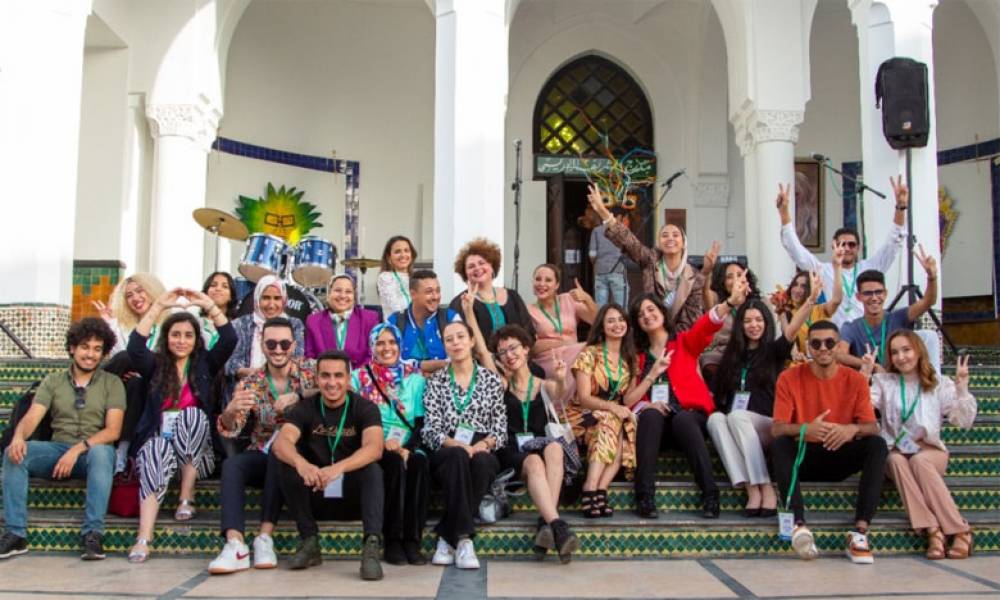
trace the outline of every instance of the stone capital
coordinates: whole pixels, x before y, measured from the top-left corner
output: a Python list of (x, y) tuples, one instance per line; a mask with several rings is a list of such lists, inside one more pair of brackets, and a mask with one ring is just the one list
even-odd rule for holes
[(175, 136), (186, 137), (194, 142), (207, 153), (216, 137), (221, 113), (206, 102), (188, 104), (153, 104), (146, 107), (146, 115), (150, 125), (151, 133), (154, 138), (169, 136)]
[(759, 143), (774, 141), (797, 142), (800, 125), (804, 118), (804, 110), (796, 110), (755, 109), (750, 106), (746, 106), (732, 118), (735, 131), (735, 140), (744, 156), (754, 151)]

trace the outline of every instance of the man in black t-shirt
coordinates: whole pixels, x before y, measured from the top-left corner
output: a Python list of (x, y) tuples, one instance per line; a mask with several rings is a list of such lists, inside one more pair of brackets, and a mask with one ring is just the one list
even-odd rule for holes
[(384, 504), (383, 475), (378, 463), (382, 455), (383, 435), (378, 407), (349, 390), (350, 374), (350, 358), (342, 352), (334, 350), (321, 354), (316, 360), (316, 381), (321, 394), (301, 399), (285, 416), (286, 420), (272, 449), (281, 462), (279, 477), (286, 504), (296, 523), (302, 543), (289, 563), (293, 570), (321, 564), (316, 518), (351, 519), (361, 513), (364, 537), (361, 565), (361, 578), (368, 580), (382, 579), (383, 574), (379, 560)]

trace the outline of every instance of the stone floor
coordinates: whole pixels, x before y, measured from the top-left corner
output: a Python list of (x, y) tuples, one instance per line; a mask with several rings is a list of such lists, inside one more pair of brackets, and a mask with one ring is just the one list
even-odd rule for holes
[(446, 600), (472, 600), (490, 598), (682, 598), (686, 599), (765, 598), (927, 598), (955, 600), (967, 598), (1000, 598), (1000, 555), (975, 556), (967, 560), (931, 562), (918, 557), (880, 557), (873, 566), (855, 566), (841, 558), (827, 557), (809, 563), (793, 559), (716, 559), (649, 561), (577, 561), (564, 567), (550, 559), (546, 562), (486, 561), (478, 572), (432, 567), (385, 567), (386, 578), (378, 583), (359, 581), (356, 561), (330, 561), (307, 571), (291, 572), (283, 569), (210, 577), (205, 570), (207, 559), (153, 557), (147, 564), (134, 566), (119, 557), (88, 564), (73, 556), (25, 555), (0, 563), (0, 599), (13, 598), (43, 599), (148, 598), (436, 598)]

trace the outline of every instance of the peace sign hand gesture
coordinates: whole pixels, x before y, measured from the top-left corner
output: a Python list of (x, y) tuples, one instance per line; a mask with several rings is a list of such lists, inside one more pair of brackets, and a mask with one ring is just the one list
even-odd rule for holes
[(113, 314), (111, 310), (107, 305), (100, 301), (95, 300), (91, 303), (98, 312), (100, 316), (104, 321), (109, 322), (113, 320)]
[(610, 212), (604, 204), (601, 191), (600, 191), (596, 183), (591, 183), (589, 186), (588, 198), (590, 205), (602, 221), (609, 221), (612, 217)]
[(933, 279), (937, 277), (937, 264), (935, 259), (932, 255), (926, 254), (921, 244), (918, 244), (917, 250), (915, 252), (915, 256), (919, 263), (920, 263), (926, 274), (928, 279)]
[(874, 351), (870, 344), (866, 344), (866, 352), (861, 359), (862, 363), (860, 368), (860, 372), (866, 379), (870, 379), (876, 368), (876, 360)]
[(909, 193), (908, 188), (905, 182), (903, 182), (903, 176), (899, 175), (895, 179), (890, 175), (890, 183), (893, 189), (897, 208), (904, 209), (908, 207), (909, 197)]
[(963, 355), (959, 355), (956, 362), (956, 369), (954, 378), (956, 386), (961, 393), (967, 392), (969, 380), (969, 370), (968, 366), (970, 357), (969, 353)]
[(719, 241), (713, 241), (709, 250), (705, 253), (703, 265), (701, 271), (704, 275), (709, 276), (711, 273), (715, 265), (722, 246)]

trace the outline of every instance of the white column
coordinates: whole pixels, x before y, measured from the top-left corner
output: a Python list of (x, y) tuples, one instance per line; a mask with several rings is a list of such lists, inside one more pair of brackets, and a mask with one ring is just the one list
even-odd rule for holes
[(759, 288), (763, 291), (773, 290), (775, 284), (787, 285), (796, 268), (781, 245), (780, 237), (781, 225), (775, 206), (778, 184), (794, 184), (794, 148), (804, 113), (798, 110), (765, 110), (748, 108), (735, 118), (736, 139), (744, 159), (746, 200), (745, 221), (748, 259), (759, 280)]
[[(504, 128), (508, 74), (507, 37), (504, 0), (438, 0), (435, 7), (436, 21), (434, 222), (434, 264), (441, 281), (443, 302), (448, 302), (462, 286), (457, 276), (450, 276), (458, 249), (473, 237), (484, 236), (499, 244), (504, 243)], [(507, 252), (505, 263), (514, 258)]]
[[(905, 173), (905, 151), (891, 149), (883, 134), (881, 110), (875, 108), (874, 81), (880, 64), (891, 57), (909, 57), (928, 65), (928, 89), (930, 124), (930, 135), (926, 147), (912, 149), (912, 185), (911, 202), (916, 240), (939, 259), (938, 188), (933, 49), (932, 42), (933, 12), (938, 0), (852, 0), (850, 4), (859, 39), (859, 55), (863, 168), (865, 182), (887, 195), (886, 202), (868, 193), (865, 197), (865, 227), (869, 253), (877, 249), (885, 240), (891, 227), (894, 203), (889, 177)], [(888, 287), (892, 293), (906, 280), (906, 258), (904, 249), (894, 265), (886, 274)], [(914, 272), (916, 281), (923, 289), (926, 283), (922, 269), (916, 263)]]
[(5, 182), (4, 207), (4, 245), (7, 251), (0, 254), (0, 275), (6, 283), (0, 286), (0, 304), (36, 303), (63, 307), (68, 319), (68, 308), (72, 302), (72, 273), (76, 204), (84, 39), (87, 17), (91, 10), (91, 0), (12, 0), (0, 4), (0, 178)]
[(176, 286), (200, 288), (204, 274), (204, 231), (193, 220), (192, 211), (205, 206), (207, 163), (207, 154), (216, 135), (220, 113), (204, 101), (190, 104), (156, 104), (148, 106), (146, 112), (155, 144), (150, 225), (151, 237), (150, 270), (169, 288)]

